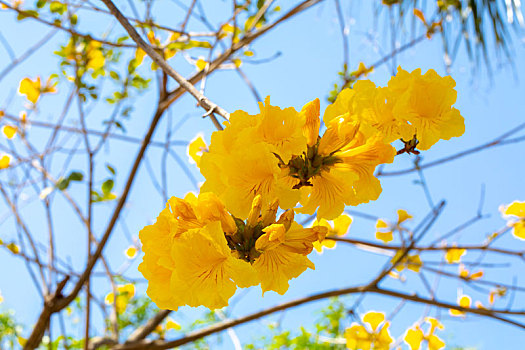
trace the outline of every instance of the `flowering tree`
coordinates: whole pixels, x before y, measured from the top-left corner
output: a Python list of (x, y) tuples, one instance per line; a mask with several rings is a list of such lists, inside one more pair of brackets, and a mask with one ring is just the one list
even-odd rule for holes
[[(451, 74), (456, 59), (463, 51), (473, 64), (473, 73), (492, 72), (491, 55), (502, 53), (506, 60), (512, 60), (510, 29), (524, 22), (519, 1), (376, 1), (366, 14), (384, 18), (392, 40), (389, 54), (351, 69), (348, 11), (352, 2), (313, 0), (287, 2), (236, 0), (215, 5), (203, 1), (141, 2), (38, 1), (34, 4), (0, 0), (2, 18), (15, 31), (49, 31), (18, 55), (17, 33), (0, 37), (5, 52), (0, 79), (12, 83), (19, 96), (6, 92), (0, 115), (2, 130), (0, 165), (2, 283), (26, 292), (32, 282), (31, 298), (38, 306), (23, 324), (8, 310), (0, 307), (0, 348), (166, 349), (183, 345), (194, 348), (220, 347), (208, 336), (226, 332), (235, 348), (360, 349), (444, 349), (446, 318), (478, 317), (525, 329), (521, 282), (490, 270), (502, 267), (517, 272), (522, 268), (525, 250), (517, 246), (525, 237), (525, 192), (499, 208), (506, 221), (463, 239), (462, 235), (486, 217), (482, 196), (474, 217), (463, 211), (446, 232), (435, 229), (445, 210), (445, 200), (435, 201), (425, 175), (428, 168), (441, 169), (452, 161), (499, 146), (518, 145), (524, 140), (522, 123), (491, 140), (426, 162), (425, 157), (440, 146), (464, 136), (469, 118), (456, 103), (461, 92)], [(326, 10), (341, 30), (343, 61), (334, 89), (312, 99), (304, 96), (300, 106), (277, 105), (262, 97), (244, 70), (245, 65), (261, 66), (279, 57), (257, 57), (257, 43), (276, 32), (286, 36), (286, 26), (317, 9)], [(315, 263), (344, 247), (375, 254), (360, 266), (366, 273), (366, 280), (353, 275), (342, 288), (336, 282), (352, 260), (343, 254), (332, 275), (334, 284), (319, 288), (312, 276), (299, 298), (289, 298), (291, 285), (316, 274)], [(273, 327), (240, 340), (234, 327), (331, 297), (317, 319), (308, 319), (301, 330)], [(445, 70), (441, 75), (433, 69), (404, 69), (403, 53), (437, 38), (442, 38)], [(415, 175), (423, 196), (415, 195), (409, 200), (419, 203), (416, 213), (400, 207), (383, 179)], [(258, 103), (258, 110), (250, 113), (233, 91), (222, 91), (235, 111), (229, 114), (222, 93), (208, 93), (211, 84), (223, 85), (236, 74)], [(279, 303), (234, 317), (233, 306), (259, 286), (263, 296), (274, 295)], [(389, 74), (383, 85), (375, 81), (373, 73), (385, 67)], [(391, 211), (381, 212), (369, 205), (383, 199)], [(204, 117), (187, 123), (180, 109)], [(251, 305), (264, 302), (261, 295), (251, 297)], [(367, 230), (361, 238), (353, 227)], [(403, 312), (408, 303), (418, 311)], [(187, 160), (179, 155), (181, 148), (189, 155)], [(378, 301), (373, 296), (384, 296), (388, 302)], [(409, 192), (410, 181), (400, 182)], [(37, 58), (29, 69), (23, 64)], [(372, 40), (369, 48), (382, 47)], [(301, 93), (309, 97), (307, 85)], [(388, 219), (396, 209), (397, 218)]]

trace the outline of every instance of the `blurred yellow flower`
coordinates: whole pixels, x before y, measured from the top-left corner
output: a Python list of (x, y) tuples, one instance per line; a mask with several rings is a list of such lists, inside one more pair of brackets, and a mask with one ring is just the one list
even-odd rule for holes
[(430, 317), (426, 317), (425, 320), (430, 326), (428, 332), (425, 334), (419, 325), (416, 325), (406, 331), (405, 335), (404, 340), (409, 346), (411, 350), (420, 350), (423, 341), (427, 341), (428, 347), (429, 350), (437, 350), (441, 349), (445, 347), (445, 343), (437, 336), (435, 334), (436, 329), (444, 329), (443, 325), (439, 321), (435, 319)]
[[(333, 225), (325, 219), (315, 220), (311, 227), (318, 226), (322, 226), (328, 228), (327, 236), (344, 236), (347, 232), (352, 222), (352, 218), (344, 213), (336, 218), (332, 221)], [(331, 249), (335, 247), (336, 241), (328, 239), (323, 240), (312, 243), (317, 252), (321, 253), (325, 247), (326, 248)]]
[(174, 321), (173, 319), (168, 317), (167, 319), (166, 326), (166, 330), (181, 330), (181, 325)]
[[(467, 295), (460, 295), (458, 298), (458, 305), (461, 307), (466, 308), (470, 308), (471, 304), (471, 298)], [(449, 311), (450, 315), (455, 316), (464, 316), (466, 312), (456, 309), (449, 309)]]
[(136, 247), (132, 246), (131, 246), (126, 249), (125, 254), (128, 259), (132, 259), (136, 256), (138, 251)]
[[(456, 248), (449, 248), (451, 249), (447, 249), (447, 251), (445, 254), (445, 259), (449, 264), (458, 263), (461, 261), (461, 257), (465, 255), (466, 253), (466, 249)], [(457, 245), (452, 245), (455, 246)]]
[(7, 154), (0, 154), (0, 170), (3, 169), (5, 169), (9, 167), (11, 160), (11, 156)]
[(407, 268), (415, 272), (419, 272), (423, 264), (421, 259), (419, 255), (415, 254), (416, 255), (412, 255), (406, 254), (402, 259), (403, 251), (399, 249), (391, 260), (391, 263), (396, 265), (395, 269), (400, 272)]
[(13, 126), (9, 125), (5, 125), (2, 129), (2, 132), (7, 139), (13, 139), (16, 135), (17, 132), (17, 128)]
[(390, 323), (385, 321), (384, 313), (375, 312), (371, 311), (364, 315), (362, 319), (363, 323), (369, 324), (369, 328), (354, 322), (350, 327), (346, 329), (344, 335), (346, 339), (346, 345), (348, 349), (354, 349), (368, 350), (372, 349), (377, 350), (388, 350), (393, 340), (389, 332)]
[(383, 241), (386, 244), (390, 242), (394, 239), (392, 230), (387, 222), (381, 219), (378, 219), (376, 223), (376, 239)]
[(41, 79), (39, 76), (34, 81), (29, 78), (24, 78), (20, 83), (19, 88), (19, 92), (21, 95), (25, 95), (28, 100), (34, 104), (36, 104), (40, 97), (44, 93), (57, 93), (56, 86), (58, 81), (54, 81), (55, 76), (53, 75), (49, 77), (44, 86), (42, 86)]
[(501, 207), (502, 214), (505, 216), (509, 216), (516, 217), (518, 220), (509, 220), (508, 225), (513, 227), (513, 234), (517, 239), (525, 240), (525, 202), (514, 201), (506, 207), (504, 206)]

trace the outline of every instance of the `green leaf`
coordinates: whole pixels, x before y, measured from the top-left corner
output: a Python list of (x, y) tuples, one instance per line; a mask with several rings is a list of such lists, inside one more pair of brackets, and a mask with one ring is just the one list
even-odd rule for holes
[(61, 15), (63, 15), (67, 10), (67, 5), (62, 3), (58, 1), (52, 1), (50, 4), (50, 11), (53, 13), (57, 13)]
[(33, 17), (37, 18), (39, 17), (39, 13), (33, 10), (28, 10), (20, 12), (19, 13), (17, 17), (17, 20), (22, 20), (28, 17)]
[(114, 185), (114, 180), (112, 179), (108, 179), (102, 184), (101, 189), (104, 195), (106, 195), (110, 194), (112, 189), (113, 189)]
[(115, 71), (110, 71), (110, 77), (113, 79), (118, 81), (119, 79), (120, 81), (120, 77), (119, 74)]
[(83, 179), (83, 173), (76, 171), (72, 171), (68, 177), (68, 179), (71, 181), (82, 181)]
[(57, 183), (56, 186), (56, 188), (62, 191), (68, 188), (70, 182), (68, 178), (60, 178)]
[(106, 164), (106, 167), (108, 170), (112, 175), (116, 175), (116, 171), (115, 170), (110, 164)]

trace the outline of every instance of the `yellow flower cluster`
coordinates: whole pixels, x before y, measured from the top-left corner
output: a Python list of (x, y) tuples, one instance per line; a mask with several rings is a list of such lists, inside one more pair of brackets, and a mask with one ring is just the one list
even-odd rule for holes
[[(174, 310), (183, 305), (196, 306), (203, 305), (211, 309), (225, 307), (238, 287), (243, 288), (260, 284), (263, 292), (271, 290), (283, 295), (289, 287), (289, 281), (315, 265), (306, 257), (314, 247), (321, 252), (323, 247), (332, 248), (336, 242), (325, 239), (326, 235), (344, 235), (351, 223), (351, 217), (340, 216), (347, 204), (353, 206), (377, 199), (383, 189), (374, 174), (377, 165), (393, 162), (396, 153), (414, 153), (427, 149), (439, 140), (461, 135), (464, 131), (463, 118), (452, 106), (456, 99), (453, 80), (449, 77), (442, 78), (431, 70), (422, 76), (420, 70), (409, 73), (401, 69), (386, 87), (376, 87), (371, 81), (359, 81), (350, 89), (343, 90), (321, 116), (319, 98), (307, 103), (299, 112), (290, 107), (284, 109), (270, 104), (269, 97), (260, 106), (260, 114), (253, 115), (237, 110), (225, 124), (224, 130), (213, 133), (208, 148), (200, 136), (189, 145), (188, 153), (206, 179), (197, 197), (191, 193), (183, 199), (172, 197), (153, 225), (147, 226), (139, 233), (145, 255), (139, 269), (149, 282), (147, 293), (159, 307)], [(317, 220), (311, 228), (304, 228), (293, 220), (295, 213), (317, 214)], [(418, 271), (421, 266), (419, 257), (408, 256), (400, 264), (399, 271), (406, 267)], [(400, 138), (405, 144), (404, 148), (397, 152), (391, 144)], [(411, 217), (404, 211), (399, 211), (398, 225)], [(285, 210), (277, 220), (277, 211)]]
[(384, 313), (371, 311), (362, 316), (362, 324), (353, 323), (350, 327), (345, 330), (346, 345), (348, 349), (373, 350), (386, 350), (390, 349), (390, 345), (393, 341), (389, 331), (390, 322), (386, 321)]
[(256, 195), (261, 195), (265, 206), (277, 197), (283, 210), (293, 208), (300, 204), (295, 210), (300, 213), (311, 214), (317, 212), (318, 217), (330, 220), (340, 215), (346, 205), (356, 205), (377, 199), (381, 191), (380, 181), (373, 174), (378, 165), (393, 162), (396, 150), (389, 144), (400, 138), (406, 145), (400, 152), (420, 153), (416, 149), (427, 150), (439, 140), (461, 135), (464, 131), (464, 121), (458, 110), (452, 107), (456, 99), (455, 83), (451, 77), (440, 77), (433, 69), (422, 75), (419, 69), (409, 73), (399, 68), (399, 73), (389, 81), (388, 87), (377, 87), (369, 80), (358, 81), (352, 89), (344, 89), (338, 96), (335, 102), (327, 107), (322, 118), (325, 128), (324, 133), (319, 135), (321, 125), (319, 100), (310, 101), (298, 112), (292, 108), (283, 109), (271, 105), (268, 97), (264, 104), (260, 102), (260, 114), (250, 115), (242, 110), (233, 113), (224, 130), (213, 134), (209, 150), (203, 153), (200, 163), (200, 170), (206, 180), (201, 190), (214, 192), (222, 199), (229, 210), (238, 217), (245, 218), (248, 213), (250, 203)]
[(244, 288), (260, 284), (263, 292), (272, 290), (284, 295), (289, 286), (287, 281), (298, 276), (308, 268), (314, 269), (313, 263), (306, 257), (313, 249), (313, 243), (323, 239), (327, 232), (325, 227), (304, 228), (294, 221), (294, 210), (285, 211), (277, 220), (278, 205), (276, 201), (262, 212), (261, 196), (255, 197), (246, 221), (239, 219), (229, 214), (220, 200), (215, 194), (208, 192), (196, 196), (190, 193), (183, 199), (172, 197), (153, 225), (147, 226), (139, 233), (145, 255), (139, 269), (149, 282), (147, 293), (160, 308), (176, 310), (181, 305), (198, 306), (202, 305), (214, 309), (226, 306), (238, 287)]

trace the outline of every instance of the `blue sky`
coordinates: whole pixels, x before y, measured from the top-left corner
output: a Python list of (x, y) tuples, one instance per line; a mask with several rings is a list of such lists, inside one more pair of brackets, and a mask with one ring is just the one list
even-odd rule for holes
[[(256, 60), (268, 58), (280, 53), (277, 58), (258, 64), (243, 63), (242, 68), (262, 96), (271, 96), (272, 105), (300, 107), (318, 96), (322, 102), (322, 110), (327, 105), (326, 98), (342, 65), (341, 33), (332, 1), (326, 1), (272, 31), (252, 45)], [(498, 211), (499, 205), (525, 199), (523, 142), (485, 151), (424, 171), (434, 203), (444, 198), (447, 202), (445, 210), (428, 236), (428, 242), (476, 215), (481, 189), (485, 188), (484, 212), (491, 215), (454, 237), (459, 243), (481, 243), (484, 237), (505, 224)], [(466, 132), (462, 137), (439, 143), (423, 155), (424, 163), (487, 142), (523, 122), (525, 68), (518, 63), (525, 61), (524, 37), (514, 36), (514, 67), (490, 53), (495, 68), (491, 79), (482, 66), (476, 74), (471, 73), (471, 63), (462, 50), (451, 70), (458, 93), (457, 107), (465, 118)], [(283, 297), (269, 291), (262, 299), (258, 287), (239, 294), (232, 316), (238, 316), (315, 292), (367, 282), (384, 263), (387, 257), (340, 244), (338, 249), (311, 256), (317, 268), (291, 281), (290, 289)], [(474, 346), (479, 349), (512, 348), (524, 336), (520, 329), (484, 318), (469, 316), (465, 319), (454, 319), (432, 308), (430, 315), (441, 316), (446, 328), (441, 335), (453, 345)], [(389, 31), (376, 24), (370, 5), (352, 1), (342, 6), (349, 33), (350, 67), (356, 67), (360, 61), (370, 64), (392, 50)], [(396, 209), (403, 208), (414, 215), (416, 223), (430, 211), (420, 185), (413, 183), (419, 178), (414, 174), (382, 178), (383, 193), (378, 201), (349, 209), (394, 220)], [(32, 286), (23, 263), (0, 250), (0, 289), (5, 300), (0, 308), (16, 310), (16, 317), (29, 327), (35, 320), (42, 303)], [(59, 33), (37, 53), (0, 81), (0, 107), (17, 116), (25, 101), (19, 96), (10, 99), (22, 77), (46, 76), (58, 70), (58, 60), (52, 53), (65, 43), (64, 35)], [(122, 216), (128, 230), (134, 238), (143, 226), (152, 222), (164, 205), (143, 163)], [(171, 137), (178, 140), (189, 141), (200, 131), (208, 141), (214, 129), (190, 96), (185, 96), (171, 108), (155, 135), (155, 140), (164, 141), (168, 125), (182, 124)], [(239, 108), (255, 114), (259, 108), (240, 77), (230, 69), (215, 74), (206, 81), (205, 94), (230, 112)], [(85, 263), (84, 233), (63, 200), (56, 195), (55, 210), (64, 212), (55, 218), (57, 251), (80, 271)], [(437, 36), (397, 56), (396, 63), (408, 71), (419, 68), (445, 74), (441, 41)], [(0, 15), (0, 31), (18, 55), (50, 29), (29, 20), (15, 22), (13, 14), (2, 11)], [(108, 175), (104, 163), (110, 163), (117, 169), (116, 194), (120, 192), (138, 146), (112, 140), (99, 156), (99, 185)], [(150, 89), (138, 97), (131, 117), (126, 123), (127, 134), (141, 138), (151, 118), (156, 99), (155, 82)], [(168, 195), (181, 196), (195, 189), (193, 181), (187, 177), (175, 160), (168, 161)], [(114, 271), (127, 261), (122, 251), (129, 245), (124, 226), (119, 224), (105, 251)], [(59, 86), (60, 94), (46, 98), (35, 118), (45, 121), (55, 121), (70, 87), (62, 80)], [(316, 317), (313, 311), (321, 307), (323, 303), (315, 303), (285, 313), (284, 326), (293, 329), (310, 325)], [(485, 270), (486, 279), (523, 284), (522, 268), (516, 258), (509, 267)], [(122, 31), (118, 24), (106, 17), (90, 15), (80, 21), (82, 31), (111, 31), (111, 37), (118, 37)], [(393, 321), (392, 332), (397, 336), (420, 317), (425, 307), (409, 303)], [(155, 7), (158, 20), (175, 26), (184, 15), (172, 1), (159, 1)], [(388, 314), (398, 306), (398, 301), (383, 297), (368, 296), (358, 311), (379, 310)], [(356, 216), (349, 232), (350, 237), (374, 240), (374, 222)], [(24, 213), (29, 226), (36, 229), (40, 226), (43, 213), (35, 195), (29, 193)], [(406, 292), (415, 290), (426, 295), (416, 274), (407, 271), (408, 282), (388, 281), (385, 285)], [(88, 121), (90, 127), (100, 129), (112, 108), (103, 102), (93, 108)], [(255, 338), (262, 325), (276, 320), (275, 316), (237, 328), (242, 342)], [(212, 23), (228, 15), (228, 2), (215, 0), (206, 4)], [(101, 232), (105, 227), (114, 203), (97, 205), (94, 232)], [(444, 279), (439, 283), (438, 294), (450, 301), (455, 300), (458, 282)], [(378, 85), (385, 86), (391, 75), (391, 63), (376, 69), (369, 77)], [(178, 54), (170, 63), (181, 73), (189, 75), (196, 69)], [(152, 147), (148, 152), (149, 162), (155, 174), (159, 174), (162, 150)], [(4, 241), (14, 238), (13, 219), (0, 222), (0, 236)], [(525, 249), (525, 243), (508, 235), (498, 244), (508, 248)], [(203, 311), (183, 308), (172, 317), (179, 321), (196, 317)], [(410, 157), (402, 157), (384, 171), (411, 167)], [(95, 289), (99, 296), (110, 291), (106, 280), (96, 279)], [(35, 145), (47, 140), (44, 130), (33, 128)], [(486, 303), (486, 295), (463, 286), (467, 294)], [(397, 34), (397, 46), (410, 40), (412, 31)], [(9, 56), (0, 46), (0, 70), (9, 63)], [(82, 198), (85, 187), (75, 184), (71, 189), (72, 195)], [(59, 155), (54, 166), (56, 177), (61, 175), (63, 159)], [(84, 168), (86, 159), (79, 157), (68, 169)], [(141, 258), (133, 262), (128, 271), (129, 276), (139, 277), (136, 267)], [(175, 148), (176, 154), (187, 163), (184, 145)], [(196, 181), (204, 181), (194, 165), (188, 165)], [(442, 261), (441, 254), (425, 256), (430, 261)], [(523, 298), (516, 297), (514, 307), (523, 307)], [(476, 254), (468, 253), (465, 260), (475, 262)], [(3, 218), (8, 209), (1, 203), (0, 214)], [(38, 241), (45, 242), (45, 233), (37, 233)], [(193, 20), (189, 28), (204, 29)], [(387, 17), (384, 11), (377, 20), (381, 24)], [(105, 84), (103, 92), (111, 93), (111, 84)], [(143, 294), (145, 286), (142, 282), (136, 290)], [(495, 305), (503, 308), (508, 298)], [(416, 22), (416, 33), (424, 30)], [(125, 2), (117, 2), (123, 9), (127, 9)], [(227, 338), (222, 347), (230, 348)], [(499, 256), (493, 262), (502, 262)]]

